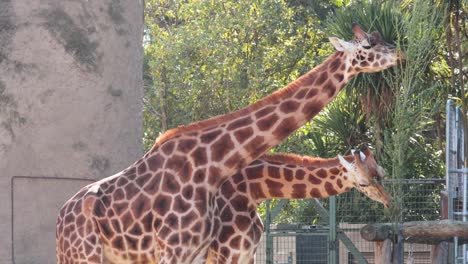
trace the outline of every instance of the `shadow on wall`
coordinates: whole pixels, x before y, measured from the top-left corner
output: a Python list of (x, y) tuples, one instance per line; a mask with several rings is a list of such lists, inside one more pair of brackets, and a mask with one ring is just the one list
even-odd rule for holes
[[(12, 234), (11, 239), (13, 263), (55, 263), (55, 225), (58, 212), (65, 201), (70, 198), (70, 193), (75, 193), (81, 188), (87, 184), (95, 181), (95, 179), (30, 176), (14, 176), (11, 180), (11, 226)], [(31, 256), (34, 256), (34, 261), (30, 260)]]

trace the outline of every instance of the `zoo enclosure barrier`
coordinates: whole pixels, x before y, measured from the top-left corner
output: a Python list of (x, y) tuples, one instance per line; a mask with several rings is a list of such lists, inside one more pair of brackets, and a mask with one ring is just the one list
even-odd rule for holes
[[(456, 106), (452, 100), (448, 100), (446, 106), (446, 183), (446, 189), (445, 193), (447, 197), (447, 218), (450, 220), (468, 221), (468, 212), (467, 208), (468, 196), (468, 174), (466, 148), (468, 142), (466, 130), (467, 122), (466, 117), (461, 108)], [(454, 237), (454, 243), (449, 246), (449, 253), (450, 263), (460, 264), (459, 263), (465, 264), (468, 263), (468, 249), (466, 244), (460, 245), (457, 237)]]
[[(383, 206), (369, 199), (357, 191), (353, 191), (328, 199), (310, 199), (300, 201), (301, 206), (308, 209), (308, 214), (287, 219), (287, 214), (281, 210), (287, 210), (286, 200), (280, 200), (273, 207), (271, 201), (267, 206), (267, 217), (264, 222), (266, 231), (263, 236), (256, 255), (256, 263), (281, 264), (299, 264), (370, 263), (374, 263), (374, 243), (361, 238), (359, 231), (366, 224), (373, 222), (389, 222), (383, 212)], [(445, 189), (445, 178), (432, 178), (430, 179), (411, 179), (386, 181), (384, 186), (391, 186), (404, 190), (401, 199), (402, 217), (403, 221), (427, 221), (440, 219), (441, 211), (440, 192)], [(404, 248), (403, 259), (413, 258), (415, 263), (429, 263), (430, 255), (430, 245), (406, 244)], [(295, 223), (285, 224), (287, 220)]]

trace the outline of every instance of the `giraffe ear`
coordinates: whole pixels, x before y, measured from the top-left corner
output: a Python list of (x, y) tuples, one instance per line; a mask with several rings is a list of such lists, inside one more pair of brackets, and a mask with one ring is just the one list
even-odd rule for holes
[(329, 40), (333, 45), (337, 51), (343, 51), (350, 50), (352, 46), (352, 44), (348, 42), (343, 40), (336, 37), (329, 37)]
[(353, 171), (354, 169), (353, 165), (344, 158), (343, 156), (339, 155), (338, 154), (338, 159), (341, 165), (348, 171)]
[(361, 151), (359, 151), (360, 156), (361, 160), (361, 161), (365, 161), (365, 160), (367, 156)]
[(382, 179), (385, 177), (385, 171), (382, 167), (377, 165), (377, 173), (381, 180)]

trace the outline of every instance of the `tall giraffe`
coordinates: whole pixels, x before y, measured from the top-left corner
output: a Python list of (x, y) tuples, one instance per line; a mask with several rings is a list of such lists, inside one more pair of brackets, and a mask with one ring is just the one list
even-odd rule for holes
[[(281, 155), (268, 153), (241, 170), (222, 184), (215, 197), (215, 236), (209, 250), (209, 258), (208, 263), (254, 263), (254, 256), (263, 231), (263, 224), (256, 210), (259, 204), (266, 199), (277, 198), (299, 199), (308, 198), (323, 198), (343, 193), (355, 188), (370, 198), (383, 204), (388, 208), (391, 198), (376, 179), (383, 177), (383, 170), (376, 162), (372, 154), (368, 148), (362, 148), (352, 155), (330, 159), (314, 158), (288, 154)], [(368, 182), (367, 186), (361, 183)]]
[(206, 257), (213, 230), (213, 198), (221, 183), (236, 172), (259, 157), (313, 117), (332, 100), (347, 82), (358, 73), (380, 71), (396, 64), (399, 57), (395, 47), (384, 42), (378, 33), (368, 35), (356, 23), (352, 28), (356, 39), (350, 42), (335, 38), (329, 38), (337, 51), (323, 63), (287, 86), (242, 110), (167, 131), (157, 139), (152, 149), (139, 160), (123, 171), (86, 186), (65, 203), (58, 214), (56, 236), (57, 263), (202, 263)]

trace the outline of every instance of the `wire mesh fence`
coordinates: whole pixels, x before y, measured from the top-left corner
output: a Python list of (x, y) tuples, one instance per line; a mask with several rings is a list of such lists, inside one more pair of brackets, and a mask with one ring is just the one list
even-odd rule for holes
[[(330, 252), (330, 242), (327, 223), (328, 216), (320, 214), (320, 210), (304, 210), (312, 213), (308, 215), (296, 216), (293, 223), (286, 225), (281, 222), (288, 218), (281, 215), (270, 226), (270, 233), (263, 236), (256, 255), (256, 263), (281, 264), (292, 263), (328, 263), (327, 257)], [(355, 190), (337, 197), (336, 216), (332, 211), (330, 217), (336, 217), (337, 226), (352, 242), (369, 264), (374, 263), (374, 243), (362, 239), (359, 232), (365, 224), (371, 223), (395, 221), (396, 216), (384, 212), (382, 205), (369, 199)], [(386, 189), (397, 193), (392, 193), (395, 202), (399, 203), (399, 221), (424, 221), (440, 219), (440, 192), (444, 189), (445, 179), (408, 179), (410, 180), (389, 181), (385, 183)], [(414, 263), (430, 263), (430, 245), (405, 244), (405, 259), (411, 257)], [(338, 263), (358, 263), (356, 258), (341, 241), (335, 247), (338, 254)], [(303, 201), (302, 207), (314, 207), (311, 202)], [(328, 199), (320, 199), (322, 204), (327, 210), (328, 206)], [(269, 257), (266, 249), (270, 246), (272, 250)], [(287, 207), (282, 214), (287, 215)]]
[[(326, 264), (328, 255), (328, 227), (311, 225), (289, 224), (291, 225), (277, 224), (278, 225), (273, 225), (268, 237), (263, 235), (256, 257), (256, 263), (293, 264), (291, 263), (304, 264)], [(270, 243), (273, 250), (273, 253), (269, 259), (266, 253), (267, 244)]]

